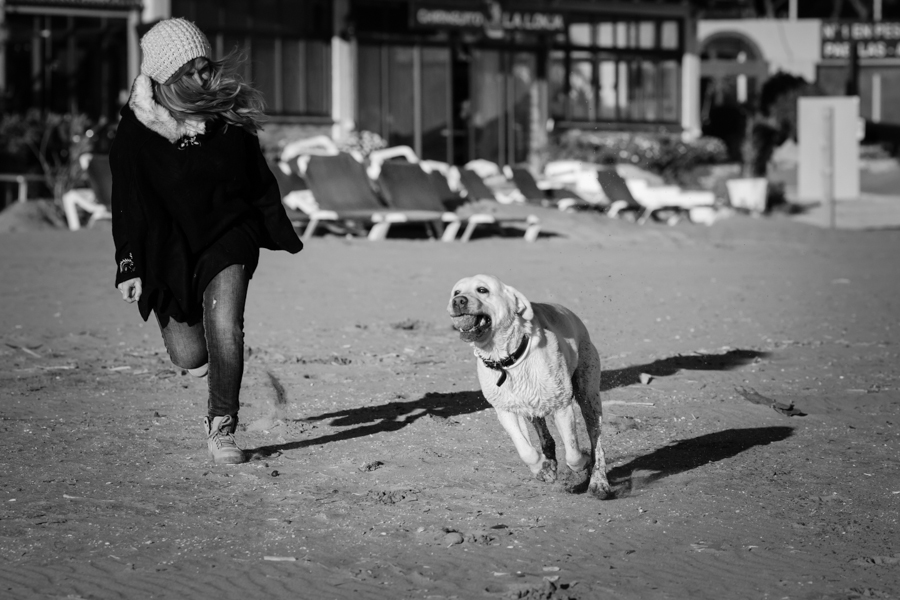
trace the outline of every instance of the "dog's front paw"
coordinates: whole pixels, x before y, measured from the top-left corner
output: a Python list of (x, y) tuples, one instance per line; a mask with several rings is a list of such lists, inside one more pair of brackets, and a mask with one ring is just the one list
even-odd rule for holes
[(544, 460), (541, 464), (539, 470), (534, 475), (535, 478), (545, 483), (554, 483), (557, 478), (557, 462), (554, 460)]
[(583, 469), (579, 471), (568, 469), (563, 472), (560, 479), (563, 492), (570, 494), (580, 494), (585, 492), (587, 488), (590, 476), (590, 471)]
[(605, 478), (601, 479), (593, 477), (588, 488), (588, 492), (594, 497), (600, 500), (605, 500), (613, 498), (613, 492), (608, 482)]

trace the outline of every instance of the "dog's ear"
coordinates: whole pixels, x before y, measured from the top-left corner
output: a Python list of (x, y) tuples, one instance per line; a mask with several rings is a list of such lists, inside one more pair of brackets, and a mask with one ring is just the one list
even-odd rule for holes
[(506, 286), (508, 292), (515, 301), (516, 305), (516, 312), (520, 318), (526, 321), (531, 321), (534, 315), (530, 301), (521, 292), (510, 286)]

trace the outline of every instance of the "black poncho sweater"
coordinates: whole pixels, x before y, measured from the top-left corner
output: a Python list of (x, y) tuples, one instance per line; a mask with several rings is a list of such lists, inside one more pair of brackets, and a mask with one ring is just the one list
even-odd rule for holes
[(238, 229), (248, 233), (247, 238), (259, 247), (296, 253), (302, 249), (302, 244), (285, 213), (276, 180), (269, 169), (256, 136), (240, 127), (212, 123), (205, 125), (176, 123), (166, 111), (153, 102), (148, 81), (142, 75), (135, 84), (129, 104), (121, 110), (122, 117), (109, 157), (113, 177), (112, 206), (117, 268), (116, 285), (134, 277), (141, 277), (143, 290), (138, 303), (141, 316), (145, 321), (153, 309), (162, 317), (184, 321), (197, 312), (198, 298), (192, 286), (198, 259), (226, 235)]

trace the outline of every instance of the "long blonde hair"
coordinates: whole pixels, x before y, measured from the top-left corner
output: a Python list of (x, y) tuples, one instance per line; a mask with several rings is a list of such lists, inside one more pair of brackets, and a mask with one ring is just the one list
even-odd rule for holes
[(265, 105), (262, 93), (241, 79), (239, 70), (243, 61), (242, 55), (236, 50), (218, 61), (200, 57), (186, 63), (164, 85), (153, 81), (153, 90), (156, 101), (170, 112), (175, 119), (182, 122), (188, 119), (210, 121), (218, 118), (229, 124), (239, 126), (251, 132), (262, 129)]

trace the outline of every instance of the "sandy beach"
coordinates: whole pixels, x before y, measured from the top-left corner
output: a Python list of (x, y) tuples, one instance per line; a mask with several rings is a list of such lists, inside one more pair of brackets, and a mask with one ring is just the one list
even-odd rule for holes
[[(900, 231), (832, 231), (782, 218), (730, 217), (710, 227), (637, 225), (588, 214), (543, 211), (544, 235), (533, 245), (511, 236), (482, 235), (468, 244), (436, 242), (410, 235), (377, 243), (331, 236), (317, 237), (298, 255), (264, 252), (250, 289), (246, 318), (246, 362), (238, 440), (252, 458), (241, 466), (215, 466), (208, 460), (201, 426), (207, 385), (170, 365), (155, 323), (144, 323), (113, 287), (113, 248), (108, 223), (74, 233), (60, 230), (0, 234), (0, 587), (1, 598), (312, 598), (783, 599), (900, 598), (900, 276)], [(476, 273), (493, 273), (534, 300), (566, 304), (584, 319), (603, 361), (604, 441), (616, 498), (603, 502), (532, 479), (478, 388), (472, 351), (452, 330), (445, 308), (454, 281)]]

